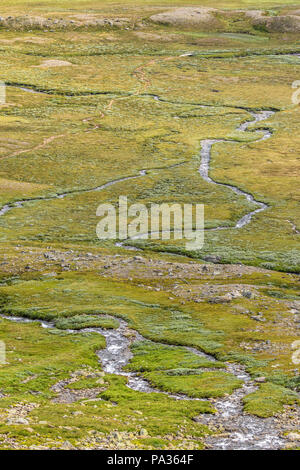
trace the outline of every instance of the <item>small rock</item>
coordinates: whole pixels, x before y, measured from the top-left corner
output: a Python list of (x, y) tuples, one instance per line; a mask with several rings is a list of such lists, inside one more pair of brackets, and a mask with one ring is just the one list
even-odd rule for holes
[(250, 318), (256, 321), (261, 322), (265, 322), (266, 320), (261, 316), (257, 316), (253, 315), (251, 316), (250, 317)]
[(244, 297), (249, 299), (252, 298), (253, 295), (251, 291), (245, 290), (242, 292), (242, 294)]
[(233, 298), (241, 298), (242, 296), (241, 292), (237, 290), (235, 290), (231, 292), (232, 299)]
[(13, 419), (9, 419), (5, 422), (9, 425), (28, 425), (29, 423), (29, 421), (27, 419), (23, 418), (15, 418)]
[(74, 446), (68, 441), (66, 441), (63, 443), (61, 448), (67, 450), (73, 450), (74, 448)]
[(209, 299), (209, 302), (212, 303), (229, 303), (232, 299), (232, 298), (231, 294), (228, 293), (222, 296), (216, 297)]
[(221, 260), (222, 259), (218, 256), (206, 256), (202, 258), (204, 259), (203, 260), (208, 262), (215, 263), (219, 263)]
[(259, 377), (255, 379), (255, 382), (260, 383), (262, 383), (266, 382), (266, 377)]
[(293, 441), (298, 440), (296, 441), (300, 440), (300, 433), (296, 432), (292, 432), (287, 435), (288, 439), (289, 439)]

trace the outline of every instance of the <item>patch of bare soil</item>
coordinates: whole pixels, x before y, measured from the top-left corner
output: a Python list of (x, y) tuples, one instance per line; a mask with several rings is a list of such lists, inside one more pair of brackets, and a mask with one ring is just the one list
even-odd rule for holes
[(29, 43), (36, 44), (42, 44), (50, 42), (52, 42), (53, 41), (49, 38), (33, 37), (15, 37), (17, 38), (7, 39), (0, 39), (0, 43), (7, 44), (13, 44), (17, 42)]
[(4, 245), (0, 250), (0, 264), (2, 272), (10, 272), (16, 274), (39, 270), (52, 273), (54, 270), (58, 272), (71, 270), (70, 266), (73, 265), (76, 270), (82, 271), (89, 270), (100, 271), (101, 273), (122, 278), (127, 278), (128, 274), (132, 274), (136, 278), (161, 278), (162, 276), (172, 278), (176, 277), (193, 278), (198, 279), (213, 277), (229, 278), (232, 276), (239, 276), (255, 273), (264, 273), (269, 274), (268, 270), (250, 266), (218, 264), (218, 260), (212, 257), (208, 257), (207, 262), (216, 264), (208, 264), (195, 261), (175, 261), (176, 257), (170, 257), (170, 261), (157, 259), (147, 258), (143, 256), (109, 255), (101, 253), (82, 252), (77, 250), (42, 249), (34, 247), (15, 247), (14, 251), (8, 250)]
[(193, 26), (210, 27), (215, 27), (219, 26), (219, 22), (213, 15), (217, 10), (213, 8), (195, 7), (185, 7), (181, 8), (177, 8), (161, 13), (151, 16), (150, 18), (153, 22), (162, 24), (175, 25), (180, 25), (184, 26), (189, 25)]
[(67, 61), (50, 59), (43, 62), (38, 66), (32, 66), (35, 67), (55, 67), (68, 66), (72, 66), (73, 64)]
[(98, 17), (94, 15), (77, 15), (78, 17), (74, 19), (68, 18), (64, 19), (37, 17), (32, 17), (28, 15), (23, 16), (13, 17), (12, 16), (0, 18), (0, 25), (6, 29), (13, 30), (30, 30), (35, 29), (47, 31), (50, 30), (58, 30), (73, 29), (89, 27), (103, 27), (107, 26), (120, 27), (127, 26), (130, 21), (126, 18), (112, 18)]
[(96, 20), (99, 18), (94, 14), (83, 13), (79, 13), (77, 14), (72, 14), (71, 17), (79, 21), (84, 22), (90, 21), (92, 20)]
[(286, 16), (268, 17), (262, 17), (254, 20), (252, 25), (262, 27), (269, 32), (286, 33), (295, 33), (300, 31), (300, 16), (292, 15), (284, 15)]
[(178, 35), (170, 34), (160, 34), (150, 33), (137, 31), (133, 33), (136, 36), (140, 39), (148, 41), (160, 41), (167, 42), (175, 40), (178, 40)]
[(92, 399), (96, 399), (101, 392), (105, 391), (106, 387), (98, 387), (83, 389), (77, 389), (65, 388), (69, 385), (77, 381), (81, 378), (94, 378), (99, 377), (98, 382), (104, 385), (103, 375), (105, 375), (101, 372), (97, 373), (84, 370), (85, 371), (77, 371), (72, 373), (70, 379), (60, 381), (51, 387), (51, 390), (57, 394), (57, 397), (53, 399), (53, 403), (73, 403), (80, 400), (84, 399), (88, 400)]
[(96, 21), (104, 21), (123, 22), (129, 22), (130, 20), (129, 18), (125, 17), (119, 17), (113, 18), (107, 19), (109, 18), (100, 17), (94, 14), (83, 13), (80, 13), (76, 14), (72, 14), (71, 17), (72, 18), (81, 22), (86, 23)]
[(6, 410), (5, 410), (4, 414), (0, 413), (0, 422), (5, 421), (7, 425), (19, 425), (17, 424), (24, 425), (29, 424), (30, 420), (28, 415), (31, 411), (39, 406), (38, 404), (34, 403), (17, 403), (12, 405)]
[[(201, 302), (208, 302), (216, 304), (226, 304), (230, 302), (244, 297), (250, 299), (256, 299), (258, 296), (258, 287), (246, 284), (241, 284), (231, 283), (222, 285), (220, 284), (214, 284), (206, 283), (204, 284), (195, 284), (187, 286), (182, 284), (173, 286), (173, 294), (178, 297), (183, 297), (188, 300), (191, 300), (198, 303)], [(267, 286), (261, 286), (259, 288), (265, 287)], [(235, 313), (241, 313), (240, 311)]]
[(244, 11), (245, 16), (249, 18), (255, 19), (260, 18), (264, 16), (265, 16), (265, 12), (260, 10), (247, 10), (249, 11)]

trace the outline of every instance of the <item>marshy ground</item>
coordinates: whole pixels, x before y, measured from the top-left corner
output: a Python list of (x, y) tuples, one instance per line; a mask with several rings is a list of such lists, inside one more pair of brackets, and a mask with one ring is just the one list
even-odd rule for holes
[[(0, 106), (0, 340), (6, 343), (6, 364), (0, 365), (0, 449), (113, 449), (298, 448), (300, 440), (299, 395), (299, 355), (293, 344), (299, 340), (300, 310), (299, 281), (300, 264), (299, 157), (299, 105), (292, 102), (293, 82), (300, 80), (300, 7), (291, 2), (219, 2), (217, 10), (210, 10), (212, 1), (188, 2), (197, 9), (175, 9), (173, 2), (161, 1), (114, 3), (107, 1), (50, 2), (32, 1), (1, 4), (0, 26), (1, 80), (6, 83), (6, 103)], [(205, 203), (205, 248), (190, 253), (182, 240), (135, 240), (118, 247), (114, 241), (99, 241), (96, 235), (98, 205), (105, 202), (117, 204), (119, 195), (127, 195), (130, 203)], [(203, 142), (216, 141), (211, 149), (208, 173), (214, 184), (199, 174)], [(236, 226), (239, 219), (257, 209), (257, 202), (265, 208), (240, 228)], [(120, 364), (113, 354), (114, 348), (120, 348), (124, 359)], [(264, 121), (253, 120), (253, 116), (267, 111)]]

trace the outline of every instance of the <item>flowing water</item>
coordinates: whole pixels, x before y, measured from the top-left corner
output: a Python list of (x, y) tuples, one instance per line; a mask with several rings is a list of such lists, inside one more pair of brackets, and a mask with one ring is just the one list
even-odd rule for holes
[[(209, 183), (231, 189), (235, 193), (244, 197), (251, 203), (257, 204), (258, 208), (252, 211), (251, 211), (236, 222), (235, 227), (237, 229), (241, 228), (250, 223), (251, 220), (254, 215), (267, 209), (267, 204), (256, 200), (253, 195), (242, 190), (235, 186), (224, 183), (220, 183), (214, 180), (209, 176), (212, 150), (213, 145), (217, 143), (236, 142), (236, 141), (217, 139), (207, 139), (201, 141), (201, 150), (200, 154), (201, 158), (201, 162), (199, 172), (202, 178)], [(250, 125), (263, 121), (271, 117), (275, 113), (272, 111), (262, 111), (258, 113), (250, 112), (254, 119), (241, 124), (237, 129), (237, 131), (243, 132), (247, 131)], [(270, 138), (272, 134), (268, 129), (258, 131), (263, 135), (254, 142), (258, 142)], [(213, 230), (229, 229), (229, 228), (220, 226)]]
[[(257, 209), (251, 211), (238, 220), (234, 228), (239, 229), (250, 223), (251, 220), (254, 215), (267, 209), (267, 204), (256, 200), (253, 195), (242, 190), (235, 186), (224, 183), (220, 183), (214, 180), (209, 176), (212, 148), (214, 144), (222, 142), (236, 142), (236, 141), (217, 139), (205, 139), (201, 141), (201, 153), (200, 151), (201, 161), (199, 172), (200, 176), (206, 181), (212, 184), (229, 188), (238, 195), (244, 196), (248, 201), (257, 205)], [(5, 214), (13, 209), (22, 208), (25, 203), (49, 201), (59, 199), (78, 194), (99, 191), (106, 189), (106, 188), (124, 181), (139, 178), (147, 175), (147, 170), (142, 169), (135, 175), (119, 178), (93, 188), (89, 188), (81, 190), (74, 190), (47, 197), (28, 198), (6, 204), (0, 208), (0, 216), (4, 216)], [(274, 115), (274, 111), (261, 111), (259, 112), (250, 112), (254, 119), (241, 124), (236, 131), (246, 132), (251, 124), (263, 121)], [(263, 135), (254, 142), (257, 142), (268, 139), (272, 134), (268, 129), (258, 130)], [(138, 250), (138, 248), (125, 245), (126, 241), (122, 242), (117, 242), (115, 246), (119, 246), (133, 250)], [(19, 88), (24, 91), (34, 93), (47, 93), (20, 86)], [(207, 230), (219, 230), (232, 229), (231, 227), (221, 226)], [(175, 167), (183, 163), (178, 163), (165, 168), (159, 168), (162, 170)], [(164, 102), (159, 96), (152, 95), (153, 99)], [(211, 107), (204, 104), (202, 107)]]
[[(229, 396), (215, 400), (211, 400), (217, 411), (215, 415), (202, 415), (195, 420), (210, 425), (221, 424), (228, 435), (220, 437), (216, 436), (210, 437), (206, 440), (207, 444), (214, 449), (231, 449), (235, 450), (250, 449), (281, 449), (286, 441), (281, 436), (273, 418), (264, 419), (248, 415), (243, 412), (243, 397), (256, 390), (256, 386), (241, 365), (228, 363), (225, 368), (243, 382), (243, 386)], [(87, 331), (99, 333), (106, 338), (106, 347), (98, 351), (97, 355), (105, 372), (109, 374), (116, 374), (128, 377), (128, 387), (136, 391), (147, 393), (163, 393), (176, 400), (196, 400), (184, 395), (166, 393), (154, 388), (142, 377), (136, 373), (124, 371), (124, 367), (130, 362), (132, 355), (130, 348), (131, 342), (127, 324), (124, 320), (119, 320), (119, 328), (108, 330), (97, 328), (86, 328), (80, 331)], [(201, 161), (199, 173), (202, 178), (209, 183), (229, 188), (238, 195), (243, 196), (250, 202), (257, 205), (256, 209), (249, 212), (236, 222), (235, 228), (239, 229), (250, 223), (254, 215), (267, 209), (267, 204), (256, 200), (253, 195), (242, 190), (235, 186), (215, 181), (210, 175), (211, 154), (213, 145), (217, 143), (236, 142), (219, 139), (206, 139), (201, 141)], [(95, 188), (68, 192), (44, 198), (37, 198), (25, 199), (4, 205), (0, 210), (0, 217), (15, 208), (21, 208), (25, 202), (46, 201), (62, 198), (75, 194), (86, 192), (99, 191), (120, 182), (145, 176), (148, 171), (140, 170), (138, 174), (113, 180)], [(256, 113), (250, 112), (254, 119), (241, 124), (237, 130), (241, 132), (246, 132), (251, 124), (266, 120), (275, 113), (271, 111), (261, 111)], [(43, 328), (53, 328), (54, 324), (40, 320), (33, 320), (20, 317), (12, 317), (1, 315), (1, 317), (12, 321), (28, 323), (38, 321)], [(190, 351), (211, 361), (213, 368), (214, 357), (193, 348), (186, 348)], [(268, 129), (258, 130), (262, 135), (256, 142), (271, 138), (271, 133)], [(145, 340), (142, 336), (135, 332), (135, 341)], [(212, 230), (223, 230), (229, 227), (220, 226)], [(33, 89), (23, 88), (24, 91), (35, 92)], [(121, 242), (117, 244), (126, 248)], [(152, 97), (157, 100), (161, 100), (156, 96)], [(136, 249), (133, 247), (126, 247), (130, 249)], [(67, 331), (74, 333), (72, 329)]]
[[(202, 414), (194, 420), (212, 426), (221, 425), (227, 433), (226, 437), (216, 435), (206, 439), (206, 443), (213, 449), (232, 450), (253, 450), (258, 449), (276, 450), (284, 447), (285, 440), (281, 435), (273, 418), (264, 419), (243, 413), (243, 397), (255, 391), (257, 387), (243, 367), (237, 364), (226, 363), (226, 371), (234, 375), (242, 381), (243, 385), (230, 395), (223, 398), (209, 400), (217, 410), (216, 414)], [(103, 335), (106, 339), (106, 347), (96, 352), (103, 369), (108, 374), (114, 374), (124, 376), (128, 378), (127, 386), (133, 390), (145, 393), (162, 393), (175, 400), (201, 400), (178, 394), (167, 393), (152, 387), (143, 377), (134, 372), (124, 371), (124, 367), (128, 364), (133, 356), (130, 347), (133, 341), (141, 341), (146, 340), (140, 334), (128, 329), (127, 323), (123, 320), (118, 319), (119, 325), (118, 329), (85, 328), (79, 331), (86, 332), (94, 332)], [(46, 321), (0, 315), (0, 317), (12, 321), (26, 323), (39, 322), (43, 328), (54, 328), (54, 324)], [(185, 348), (193, 353), (210, 360), (213, 368), (214, 357), (191, 347)], [(79, 330), (64, 330), (74, 334)]]

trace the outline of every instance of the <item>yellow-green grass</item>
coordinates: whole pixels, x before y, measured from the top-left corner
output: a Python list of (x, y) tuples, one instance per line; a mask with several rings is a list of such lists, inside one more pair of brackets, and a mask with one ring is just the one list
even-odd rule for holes
[(277, 385), (271, 384), (263, 384), (259, 386), (259, 390), (250, 394), (244, 399), (245, 407), (245, 411), (249, 413), (253, 413), (258, 416), (264, 418), (269, 417), (283, 410), (283, 404), (290, 404), (299, 403), (299, 399), (296, 393), (286, 389), (286, 388)]
[[(270, 209), (259, 215), (243, 230), (207, 234), (206, 252), (217, 251), (223, 261), (235, 261), (239, 258), (248, 263), (264, 264), (276, 268), (295, 271), (299, 269), (296, 234), (292, 227), (298, 224), (296, 184), (297, 172), (297, 134), (293, 129), (297, 124), (298, 111), (291, 105), (291, 82), (298, 77), (299, 59), (286, 56), (234, 59), (177, 58), (173, 61), (158, 60), (151, 64), (151, 55), (142, 60), (131, 55), (112, 56), (72, 57), (73, 67), (37, 68), (43, 59), (28, 55), (24, 56), (17, 52), (20, 68), (16, 68), (10, 46), (8, 50), (3, 75), (7, 81), (47, 90), (54, 95), (27, 93), (15, 87), (7, 88), (8, 104), (2, 108), (3, 132), (9, 135), (10, 147), (3, 146), (2, 194), (1, 199), (4, 203), (19, 199), (18, 180), (24, 184), (23, 198), (92, 188), (121, 177), (136, 175), (140, 169), (163, 168), (173, 164), (187, 162), (182, 166), (168, 170), (153, 171), (146, 177), (128, 181), (95, 193), (77, 194), (60, 201), (40, 201), (12, 211), (1, 220), (4, 238), (9, 241), (19, 233), (23, 240), (80, 241), (97, 243), (95, 228), (97, 220), (94, 214), (99, 203), (109, 200), (116, 203), (116, 194), (126, 194), (135, 202), (203, 202), (206, 206), (206, 226), (231, 225), (254, 207), (228, 189), (217, 187), (204, 182), (198, 174), (200, 142), (202, 138), (217, 138), (234, 139), (236, 143), (219, 144), (213, 150), (212, 175), (218, 181), (234, 184), (270, 204)], [(262, 126), (269, 126), (275, 132), (271, 140), (251, 144), (260, 134), (234, 132), (238, 125), (250, 117), (246, 110), (257, 108), (283, 109)], [(265, 232), (276, 233), (273, 253), (267, 253)], [(110, 95), (67, 97), (60, 94), (103, 93)], [(289, 174), (280, 170), (286, 163), (286, 154), (291, 161)], [(149, 94), (158, 94), (165, 102), (156, 102)], [(64, 59), (68, 58), (68, 49), (61, 45)], [(172, 244), (177, 250), (184, 250), (183, 244)], [(108, 81), (102, 70), (118, 82)], [(138, 65), (148, 64), (138, 72), (134, 74)], [(118, 75), (121, 60), (124, 77)], [(201, 109), (196, 103), (214, 106)], [(255, 165), (247, 165), (252, 154)], [(171, 244), (164, 244), (159, 249), (169, 249)], [(272, 79), (276, 63), (276, 82)], [(273, 178), (275, 163), (278, 178)], [(46, 138), (54, 139), (44, 145)]]
[[(60, 380), (66, 378), (71, 373), (85, 364), (85, 367), (98, 367), (95, 351), (105, 346), (105, 341), (103, 337), (97, 334), (81, 335), (71, 335), (61, 332), (54, 334), (55, 330), (49, 332), (42, 329), (39, 324), (25, 325), (7, 321), (1, 319), (1, 340), (6, 342), (6, 364), (1, 364), (1, 390), (7, 397), (5, 401), (12, 402), (17, 399), (28, 401), (31, 395), (30, 390), (37, 390), (37, 400), (49, 400), (55, 396), (50, 387)], [(32, 376), (32, 380), (25, 380)]]
[[(100, 437), (118, 431), (132, 433), (129, 441), (138, 437), (140, 428), (146, 428), (150, 436), (158, 438), (181, 431), (183, 437), (177, 442), (187, 439), (197, 442), (201, 447), (201, 438), (207, 431), (205, 427), (195, 423), (191, 419), (201, 412), (211, 412), (213, 408), (206, 402), (179, 402), (162, 394), (145, 394), (132, 391), (125, 386), (126, 378), (107, 376), (103, 387), (107, 389), (101, 401), (94, 400), (89, 402), (68, 404), (52, 403), (49, 398), (55, 398), (55, 393), (49, 388), (62, 379), (69, 378), (72, 371), (80, 370), (86, 373), (98, 373), (100, 369), (95, 352), (105, 345), (104, 338), (97, 334), (52, 334), (56, 331), (43, 330), (39, 325), (18, 324), (2, 320), (0, 321), (1, 340), (5, 340), (7, 349), (7, 364), (1, 366), (1, 391), (5, 396), (0, 401), (0, 416), (1, 448), (10, 448), (7, 440), (12, 439), (17, 448), (28, 448), (33, 445), (42, 445), (52, 448), (60, 448), (66, 440), (80, 448), (92, 433)], [(32, 411), (25, 415), (28, 424), (14, 424), (9, 421), (14, 406), (22, 406), (30, 404)], [(81, 389), (79, 379), (71, 389)], [(82, 383), (88, 389), (92, 383)]]
[[(200, 445), (206, 429), (191, 419), (199, 413), (213, 411), (208, 403), (174, 400), (162, 394), (145, 394), (129, 390), (126, 377), (105, 376), (101, 401), (69, 405), (50, 402), (55, 395), (50, 387), (59, 380), (70, 378), (70, 373), (82, 368), (100, 371), (95, 352), (106, 344), (101, 335), (67, 334), (63, 328), (116, 327), (119, 316), (148, 340), (132, 346), (133, 357), (127, 368), (145, 376), (158, 388), (200, 397), (221, 396), (240, 386), (235, 377), (221, 369), (228, 360), (244, 365), (253, 378), (264, 376), (267, 382), (245, 400), (245, 411), (261, 416), (271, 416), (296, 400), (292, 390), (300, 387), (290, 345), (298, 338), (292, 303), (299, 301), (297, 277), (273, 271), (223, 277), (223, 272), (186, 278), (168, 277), (168, 262), (188, 259), (162, 254), (171, 250), (194, 257), (216, 255), (221, 262), (235, 262), (299, 272), (299, 221), (297, 176), (299, 171), (298, 107), (292, 104), (292, 82), (299, 79), (300, 58), (288, 54), (299, 51), (299, 40), (294, 34), (279, 35), (256, 30), (251, 25), (229, 20), (219, 32), (205, 32), (153, 25), (146, 19), (144, 28), (67, 31), (0, 31), (1, 79), (7, 83), (7, 103), (0, 107), (0, 205), (24, 199), (34, 199), (0, 217), (1, 236), (1, 313), (52, 320), (57, 328), (47, 332), (39, 326), (0, 321), (1, 339), (7, 341), (9, 364), (1, 366), (1, 407), (3, 411), (0, 433), (26, 446), (42, 444), (57, 448), (66, 440), (78, 447), (92, 432), (108, 434), (114, 431), (132, 433), (129, 441), (142, 448), (169, 447), (167, 436), (171, 434), (175, 446)], [(199, 202), (205, 204), (207, 229), (225, 224), (230, 230), (207, 232), (203, 251), (188, 253), (179, 241), (143, 243), (145, 260), (164, 261), (164, 277), (148, 275), (146, 282), (129, 262), (127, 281), (94, 264), (71, 262), (65, 269), (63, 261), (48, 259), (44, 252), (53, 249), (102, 255), (121, 254), (121, 263), (133, 260), (123, 248), (96, 239), (96, 207), (103, 202), (117, 203), (119, 194), (127, 195), (130, 202)], [(26, 13), (68, 18), (80, 12), (128, 16), (131, 22), (167, 8), (172, 2), (96, 2), (64, 2), (26, 2)], [(239, 231), (232, 228), (238, 219), (256, 207), (226, 188), (208, 184), (199, 176), (200, 140), (211, 138), (228, 140), (213, 147), (210, 176), (220, 182), (237, 186), (270, 206)], [(236, 128), (251, 117), (249, 110), (272, 109), (277, 113), (266, 122), (251, 126), (248, 130), (272, 129), (272, 139), (256, 143), (258, 132), (237, 133)], [(256, 290), (257, 295), (239, 297), (228, 303), (211, 303), (201, 294), (209, 287), (231, 290), (231, 284)], [(31, 401), (40, 406), (29, 413), (29, 426), (8, 425), (6, 411), (12, 404)], [(275, 2), (229, 2), (218, 3), (219, 8), (273, 8), (272, 15), (289, 7)], [(141, 168), (148, 171), (146, 176), (124, 181), (96, 192), (84, 192), (114, 179), (138, 175)], [(3, 3), (1, 14), (23, 14), (25, 2)], [(211, 371), (209, 362), (182, 347), (191, 346), (216, 357)], [(74, 382), (75, 389), (100, 387), (93, 378)], [(54, 67), (48, 60), (69, 61), (72, 65)], [(140, 439), (139, 428), (147, 429), (150, 438)], [(22, 92), (21, 86), (45, 93)], [(64, 192), (71, 193), (61, 200), (53, 197)], [(85, 415), (71, 414), (81, 409)], [(189, 51), (195, 55), (179, 57)], [(12, 445), (3, 441), (2, 449)], [(205, 0), (202, 5), (216, 6)]]
[(218, 361), (213, 361), (213, 362), (205, 357), (198, 356), (185, 348), (167, 345), (163, 345), (148, 341), (138, 341), (133, 344), (131, 348), (133, 353), (133, 357), (126, 369), (135, 371), (144, 372), (166, 370), (174, 370), (180, 373), (195, 371), (196, 369), (209, 367), (218, 368), (225, 368), (225, 363)]
[(234, 390), (242, 385), (242, 381), (230, 374), (219, 371), (207, 371), (195, 373), (194, 371), (187, 375), (183, 371), (183, 375), (172, 374), (173, 371), (159, 372), (149, 372), (145, 374), (146, 379), (152, 384), (160, 388), (160, 389), (178, 393), (183, 393), (189, 396), (197, 398), (210, 397), (218, 397), (233, 393)]
[[(121, 11), (129, 6), (133, 8), (135, 7), (139, 9), (153, 6), (156, 7), (164, 7), (187, 6), (185, 1), (161, 0), (148, 0), (145, 2), (142, 0), (126, 0), (122, 2), (111, 0), (102, 0), (98, 1), (92, 0), (78, 0), (74, 1), (66, 0), (15, 0), (13, 7), (8, 0), (3, 0), (3, 11), (16, 11), (25, 13), (32, 12), (45, 12), (43, 13), (56, 12), (60, 14), (72, 11), (84, 11), (101, 12), (106, 7), (114, 8), (114, 11)], [(224, 0), (217, 3), (217, 7), (231, 9), (250, 8), (254, 9), (269, 8), (276, 6), (295, 5), (293, 0), (276, 1), (262, 0), (259, 2), (256, 0)], [(216, 3), (211, 0), (201, 0), (201, 6), (216, 7)], [(199, 0), (190, 0), (188, 3), (189, 6), (199, 6)]]
[[(297, 298), (295, 281), (282, 275), (247, 276), (235, 282), (261, 286), (264, 290), (266, 285), (274, 286), (276, 290), (283, 293), (283, 300), (268, 294), (263, 290), (257, 298), (240, 298), (229, 304), (214, 304), (207, 302), (196, 303), (189, 301), (182, 303), (180, 297), (169, 298), (169, 294), (162, 291), (156, 292), (153, 301), (153, 293), (138, 286), (140, 280), (124, 281), (100, 278), (91, 273), (75, 273), (63, 272), (57, 279), (44, 277), (41, 281), (39, 274), (31, 275), (28, 280), (15, 281), (1, 287), (2, 313), (51, 320), (62, 318), (68, 318), (80, 315), (100, 315), (107, 314), (123, 318), (146, 338), (159, 343), (192, 346), (211, 354), (221, 360), (228, 358), (246, 364), (253, 375), (267, 375), (275, 383), (288, 384), (290, 380), (292, 386), (294, 374), (291, 345), (297, 338), (296, 328), (292, 328), (293, 316), (284, 300), (284, 292), (294, 292)], [(256, 343), (264, 346), (267, 340), (272, 341), (270, 346), (256, 349)], [(261, 312), (265, 321), (258, 323), (256, 317)], [(199, 280), (190, 280), (190, 286), (199, 285)], [(133, 361), (140, 371), (139, 359)], [(163, 368), (179, 368), (170, 365)], [(166, 280), (166, 288), (169, 289), (169, 282)], [(225, 282), (214, 280), (216, 284)], [(148, 351), (150, 359), (152, 352)]]

